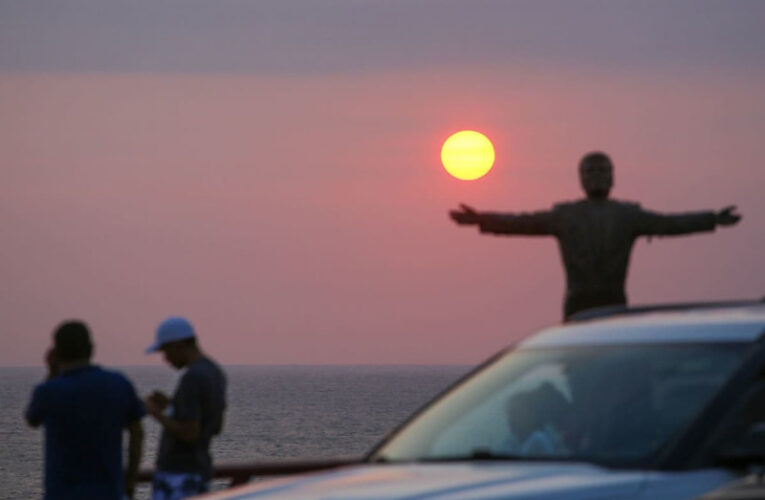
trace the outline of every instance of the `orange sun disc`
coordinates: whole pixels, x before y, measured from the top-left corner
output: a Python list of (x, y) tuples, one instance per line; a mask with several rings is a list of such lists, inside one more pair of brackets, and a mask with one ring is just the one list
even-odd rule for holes
[(494, 164), (495, 158), (494, 148), (490, 140), (484, 135), (478, 132), (470, 130), (465, 130), (452, 134), (444, 143), (441, 150), (441, 160), (447, 172), (456, 178), (463, 180), (475, 180), (487, 174)]

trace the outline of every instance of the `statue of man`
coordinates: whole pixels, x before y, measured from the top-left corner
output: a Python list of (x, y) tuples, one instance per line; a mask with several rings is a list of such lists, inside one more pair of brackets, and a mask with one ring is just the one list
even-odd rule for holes
[(641, 236), (679, 235), (714, 230), (717, 225), (726, 226), (737, 224), (741, 217), (732, 205), (717, 212), (707, 211), (678, 214), (662, 214), (644, 210), (636, 203), (608, 199), (613, 183), (613, 166), (609, 157), (601, 152), (592, 152), (583, 157), (579, 165), (580, 182), (586, 194), (586, 199), (556, 204), (551, 210), (528, 213), (504, 213), (480, 212), (462, 203), (459, 210), (450, 211), (450, 217), (459, 225), (477, 225), (483, 234), (553, 236), (557, 238), (566, 275), (566, 291), (564, 303), (564, 318), (568, 318), (577, 312), (596, 307), (626, 304), (625, 283), (630, 254), (635, 240)]

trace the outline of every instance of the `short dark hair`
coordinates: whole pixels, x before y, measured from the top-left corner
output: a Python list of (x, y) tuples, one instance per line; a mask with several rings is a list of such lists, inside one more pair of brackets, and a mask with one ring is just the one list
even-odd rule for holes
[(66, 362), (70, 362), (84, 359), (89, 360), (92, 354), (93, 346), (88, 327), (83, 321), (74, 320), (72, 321), (66, 321), (60, 324), (55, 331), (54, 336), (54, 345), (59, 361)]
[(604, 161), (611, 165), (612, 165), (612, 161), (608, 155), (600, 151), (595, 151), (587, 154), (580, 160), (579, 167), (581, 169), (587, 164), (594, 161), (598, 161), (600, 162)]

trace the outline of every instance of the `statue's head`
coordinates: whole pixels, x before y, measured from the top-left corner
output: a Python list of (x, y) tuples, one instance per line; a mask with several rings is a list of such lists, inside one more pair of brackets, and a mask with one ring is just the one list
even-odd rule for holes
[(607, 199), (613, 184), (613, 167), (610, 158), (605, 154), (601, 152), (592, 152), (584, 156), (580, 162), (579, 166), (580, 182), (589, 199)]

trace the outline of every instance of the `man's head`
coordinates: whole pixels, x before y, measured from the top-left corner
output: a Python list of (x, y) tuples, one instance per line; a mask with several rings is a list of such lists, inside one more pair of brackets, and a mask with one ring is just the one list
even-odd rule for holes
[(88, 362), (92, 356), (93, 348), (88, 327), (83, 321), (67, 321), (59, 325), (54, 333), (54, 349), (58, 362), (66, 364), (81, 362)]
[(176, 369), (181, 369), (188, 365), (198, 352), (198, 349), (195, 338), (190, 338), (188, 339), (163, 344), (160, 348), (164, 356), (165, 361)]
[(165, 360), (176, 369), (180, 369), (188, 365), (199, 353), (194, 329), (190, 322), (184, 318), (180, 317), (170, 317), (162, 322), (158, 327), (156, 333), (156, 341), (145, 351), (148, 353), (159, 351), (163, 352)]
[(609, 157), (605, 154), (601, 152), (593, 152), (584, 156), (580, 162), (579, 167), (580, 180), (582, 187), (590, 199), (607, 199), (613, 184), (613, 166)]

